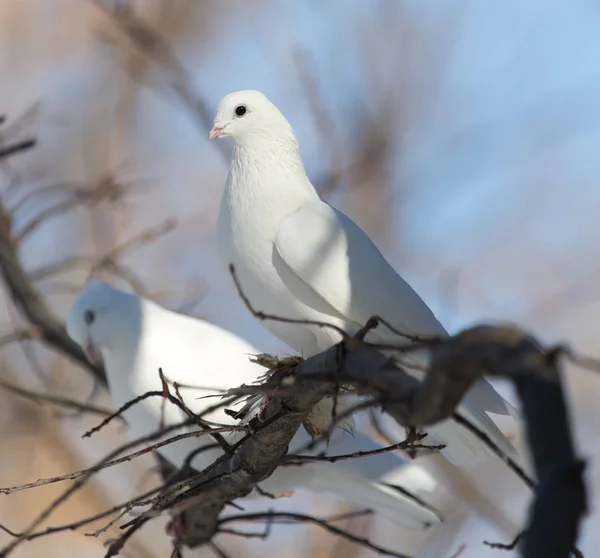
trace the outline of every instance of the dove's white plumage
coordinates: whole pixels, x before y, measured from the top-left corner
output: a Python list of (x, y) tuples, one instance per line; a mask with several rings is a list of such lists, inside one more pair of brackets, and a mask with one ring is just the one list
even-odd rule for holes
[[(100, 351), (104, 361), (110, 392), (115, 405), (120, 406), (149, 391), (160, 391), (162, 386), (158, 374), (159, 366), (168, 379), (186, 385), (211, 387), (209, 391), (181, 390), (186, 405), (197, 414), (218, 402), (218, 398), (199, 398), (208, 394), (253, 383), (265, 370), (249, 360), (249, 355), (259, 354), (258, 350), (235, 335), (214, 325), (167, 310), (152, 302), (114, 288), (99, 280), (92, 280), (85, 287), (69, 312), (67, 323), (68, 335), (89, 352)], [(329, 463), (316, 462), (298, 466), (280, 467), (259, 486), (268, 492), (279, 494), (298, 488), (326, 491), (361, 506), (370, 508), (397, 523), (413, 529), (420, 529), (439, 521), (437, 513), (420, 500), (407, 494), (432, 494), (436, 484), (432, 477), (418, 466), (407, 463), (395, 454), (387, 453)], [(161, 415), (166, 426), (186, 419), (181, 410), (158, 397), (152, 397), (132, 406), (124, 413), (133, 437), (138, 438), (158, 431)], [(378, 449), (378, 445), (360, 433), (355, 436), (345, 433), (334, 438), (328, 448), (320, 444), (312, 453), (325, 450), (330, 456)], [(210, 436), (180, 440), (159, 449), (160, 453), (174, 465), (181, 467), (192, 452), (215, 441)], [(214, 462), (223, 453), (219, 447), (196, 455), (190, 462), (199, 472)], [(235, 425), (240, 423), (220, 409), (203, 418), (219, 424)], [(304, 447), (312, 440), (301, 427), (290, 445), (290, 453)], [(228, 442), (239, 440), (243, 433), (223, 435)]]
[[(370, 316), (379, 315), (406, 335), (448, 335), (433, 313), (414, 290), (396, 272), (369, 238), (352, 220), (320, 199), (306, 175), (293, 130), (283, 115), (261, 92), (241, 91), (226, 96), (219, 105), (210, 137), (232, 137), (234, 144), (234, 153), (218, 219), (218, 237), (221, 254), (227, 264), (234, 264), (239, 283), (253, 307), (260, 311), (282, 317), (330, 323), (351, 333), (365, 324)], [(464, 399), (459, 411), (483, 431), (508, 455), (515, 457), (514, 449), (485, 411), (512, 415), (514, 409), (484, 380), (479, 380)], [(446, 421), (427, 429), (434, 439), (448, 445), (443, 454), (457, 465), (474, 465), (490, 460), (494, 454), (475, 436), (453, 421)], [(271, 320), (260, 322), (289, 346), (306, 356), (322, 351), (340, 340), (339, 334), (330, 328)], [(369, 340), (398, 344), (403, 340), (381, 325), (367, 336)], [(405, 364), (423, 366), (425, 354), (411, 353), (401, 360)], [(420, 378), (422, 371), (413, 369), (411, 373)]]

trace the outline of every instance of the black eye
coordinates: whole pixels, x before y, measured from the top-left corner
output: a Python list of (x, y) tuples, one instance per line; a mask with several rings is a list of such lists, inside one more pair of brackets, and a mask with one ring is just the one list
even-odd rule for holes
[(242, 117), (246, 114), (247, 110), (247, 107), (244, 105), (240, 105), (236, 107), (234, 113), (235, 111), (236, 116), (241, 117)]
[(95, 318), (95, 314), (94, 312), (90, 310), (86, 310), (83, 315), (85, 323), (88, 325), (90, 325), (94, 322)]

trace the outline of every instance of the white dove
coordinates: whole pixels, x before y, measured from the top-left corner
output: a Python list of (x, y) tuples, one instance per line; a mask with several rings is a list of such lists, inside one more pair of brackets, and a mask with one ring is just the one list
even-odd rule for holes
[[(400, 277), (365, 233), (350, 218), (321, 200), (306, 174), (294, 131), (284, 116), (261, 92), (249, 90), (228, 94), (219, 104), (209, 139), (228, 137), (234, 142), (234, 152), (218, 218), (217, 233), (221, 254), (227, 265), (233, 264), (241, 287), (255, 310), (280, 317), (329, 323), (351, 333), (363, 326), (371, 316), (377, 315), (388, 321), (397, 330), (409, 335), (446, 336), (447, 332), (418, 294)], [(489, 436), (505, 454), (515, 458), (515, 449), (486, 413), (513, 414), (515, 409), (500, 396), (488, 382), (482, 379), (476, 383), (464, 398), (459, 410), (470, 421)], [(476, 465), (494, 459), (494, 453), (472, 433), (450, 419), (427, 428), (431, 437), (448, 447), (442, 452), (446, 458), (457, 466)], [(340, 334), (332, 329), (309, 324), (287, 323), (276, 320), (261, 320), (261, 324), (281, 340), (304, 356), (311, 356), (340, 341)], [(400, 344), (403, 340), (382, 325), (366, 337), (375, 342)], [(416, 365), (419, 370), (407, 368), (408, 372), (421, 380), (427, 355), (411, 353), (401, 360), (404, 365)], [(324, 414), (332, 406), (324, 406)]]
[[(100, 353), (105, 366), (109, 388), (114, 404), (120, 406), (149, 391), (159, 391), (163, 388), (157, 371), (161, 367), (165, 377), (180, 384), (212, 388), (204, 391), (182, 389), (182, 397), (189, 409), (198, 414), (219, 401), (218, 397), (203, 397), (254, 382), (265, 370), (249, 360), (250, 355), (258, 355), (260, 351), (232, 333), (200, 320), (170, 311), (144, 298), (122, 291), (94, 278), (84, 288), (68, 313), (66, 326), (69, 336), (82, 347), (90, 360), (97, 361)], [(259, 486), (270, 493), (281, 494), (297, 488), (328, 492), (363, 507), (367, 507), (396, 523), (411, 529), (422, 529), (440, 521), (440, 515), (421, 498), (433, 493), (437, 486), (436, 481), (418, 465), (406, 462), (396, 454), (383, 453), (333, 462), (312, 462), (297, 466), (281, 466)], [(163, 405), (162, 397), (151, 397), (134, 405), (124, 413), (134, 440), (158, 431), (161, 419), (166, 426), (184, 421), (186, 416), (179, 408), (171, 404)], [(209, 436), (181, 440), (158, 449), (160, 454), (178, 468), (183, 467), (187, 457), (200, 448), (216, 442)], [(339, 455), (381, 448), (361, 433), (353, 437), (344, 433), (341, 439), (334, 439), (326, 448), (323, 443), (313, 450), (313, 455), (324, 450), (329, 455)], [(191, 461), (191, 466), (201, 472), (224, 453), (219, 447), (197, 454)], [(221, 408), (203, 417), (212, 423), (235, 426), (240, 424)], [(290, 453), (306, 447), (312, 439), (301, 427), (290, 443)], [(222, 435), (230, 443), (238, 440), (245, 434), (239, 432)]]

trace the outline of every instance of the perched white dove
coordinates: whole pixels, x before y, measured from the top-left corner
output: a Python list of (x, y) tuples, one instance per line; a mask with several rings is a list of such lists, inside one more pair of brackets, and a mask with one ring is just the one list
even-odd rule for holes
[[(407, 335), (446, 336), (447, 332), (421, 298), (391, 266), (370, 239), (350, 218), (321, 200), (306, 174), (293, 129), (277, 108), (261, 92), (249, 90), (229, 94), (220, 101), (209, 139), (228, 137), (234, 142), (234, 150), (229, 175), (220, 208), (217, 233), (221, 254), (227, 265), (233, 264), (241, 287), (253, 307), (259, 311), (281, 317), (330, 323), (352, 334), (376, 314)], [(505, 454), (515, 458), (515, 449), (486, 413), (513, 414), (515, 409), (500, 396), (486, 380), (481, 379), (466, 395), (459, 409), (463, 416), (488, 435)], [(494, 455), (481, 440), (451, 419), (427, 428), (431, 438), (448, 446), (442, 454), (455, 465), (476, 465), (493, 459)], [(340, 341), (340, 335), (332, 329), (309, 324), (287, 323), (276, 320), (260, 320), (262, 324), (281, 340), (304, 356), (310, 356)], [(400, 361), (415, 377), (422, 378), (426, 355), (411, 352)], [(366, 337), (375, 342), (400, 344), (403, 340), (382, 325)], [(324, 414), (332, 406), (324, 406)]]
[[(203, 391), (181, 388), (182, 397), (189, 409), (198, 414), (219, 401), (219, 397), (204, 397), (254, 382), (265, 370), (248, 358), (261, 352), (233, 334), (209, 323), (167, 310), (153, 302), (117, 289), (93, 278), (82, 291), (69, 312), (66, 324), (68, 335), (80, 345), (90, 360), (98, 361), (100, 354), (106, 369), (109, 389), (115, 405), (120, 406), (149, 391), (159, 391), (163, 388), (157, 371), (161, 368), (166, 378), (183, 385), (211, 388)], [(297, 488), (328, 492), (363, 507), (369, 508), (396, 523), (412, 529), (422, 529), (440, 521), (439, 514), (421, 499), (436, 489), (436, 481), (419, 466), (404, 461), (397, 454), (384, 453), (334, 462), (313, 462), (297, 466), (281, 466), (259, 486), (269, 493), (281, 494)], [(130, 434), (136, 439), (157, 432), (162, 418), (165, 426), (184, 421), (187, 416), (177, 407), (168, 403), (163, 405), (163, 397), (151, 397), (132, 406), (123, 414), (130, 426)], [(381, 447), (360, 433), (354, 437), (344, 432), (341, 439), (334, 438), (327, 448), (322, 444), (312, 450), (313, 454), (326, 450), (328, 456), (375, 450)], [(175, 466), (181, 468), (190, 454), (201, 447), (215, 443), (211, 436), (184, 439), (156, 450)], [(224, 453), (220, 447), (197, 454), (191, 461), (191, 466), (201, 472)], [(203, 417), (212, 423), (235, 426), (240, 424), (221, 408)], [(290, 444), (290, 453), (306, 447), (313, 438), (301, 427)], [(245, 433), (236, 432), (222, 435), (230, 443), (239, 440)]]

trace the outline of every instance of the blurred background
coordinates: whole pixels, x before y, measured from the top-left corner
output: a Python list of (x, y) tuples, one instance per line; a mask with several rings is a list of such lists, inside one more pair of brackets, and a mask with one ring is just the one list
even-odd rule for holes
[[(309, 175), (326, 199), (356, 219), (451, 332), (479, 321), (515, 320), (547, 343), (563, 341), (584, 354), (600, 357), (600, 220), (600, 8), (596, 1), (522, 0), (491, 3), (477, 0), (304, 0), (145, 0), (124, 2), (69, 0), (0, 0), (0, 113), (8, 119), (0, 128), (0, 146), (32, 136), (39, 140), (35, 148), (0, 164), (2, 250), (14, 248), (14, 262), (60, 321), (93, 269), (164, 304), (227, 327), (266, 351), (284, 355), (287, 349), (257, 324), (238, 298), (216, 258), (214, 228), (220, 196), (227, 175), (229, 146), (206, 138), (218, 100), (231, 91), (250, 88), (264, 91), (295, 127)], [(427, 456), (422, 465), (440, 474), (440, 504), (449, 517), (447, 523), (424, 534), (409, 533), (375, 517), (355, 520), (345, 527), (384, 546), (417, 556), (449, 558), (463, 547), (461, 558), (503, 555), (484, 546), (482, 540), (510, 541), (523, 520), (530, 494), (500, 463), (464, 472), (440, 469), (439, 459)], [(88, 440), (80, 437), (99, 418), (24, 398), (0, 386), (0, 486), (6, 487), (82, 469), (127, 439), (124, 425), (117, 424)], [(82, 367), (40, 342), (19, 305), (3, 285), (0, 381), (10, 386), (72, 398), (111, 408), (110, 400)], [(574, 427), (583, 457), (589, 460), (591, 508), (579, 546), (588, 557), (600, 543), (595, 495), (600, 451), (600, 379), (591, 371), (568, 368), (567, 381)], [(219, 545), (231, 556), (339, 557), (372, 555), (311, 526), (278, 527), (268, 541), (220, 537)], [(158, 481), (149, 456), (101, 473), (46, 522), (53, 526), (94, 514)], [(104, 556), (103, 541), (118, 535), (117, 525), (96, 537), (84, 536), (99, 526), (35, 540), (16, 549), (13, 557)], [(0, 523), (16, 531), (23, 529), (65, 486), (51, 485), (0, 497)], [(162, 517), (132, 539), (121, 555), (133, 558), (170, 555)], [(324, 514), (348, 509), (345, 504), (323, 495), (298, 492), (290, 499), (253, 505)], [(166, 40), (172, 51), (158, 48), (128, 25), (129, 9)], [(496, 511), (494, 521), (472, 507), (481, 497)], [(514, 422), (498, 422), (520, 444), (521, 436)], [(499, 390), (514, 402), (514, 393), (499, 381)], [(211, 556), (211, 549), (199, 549), (185, 556)], [(0, 546), (11, 538), (0, 531)]]

